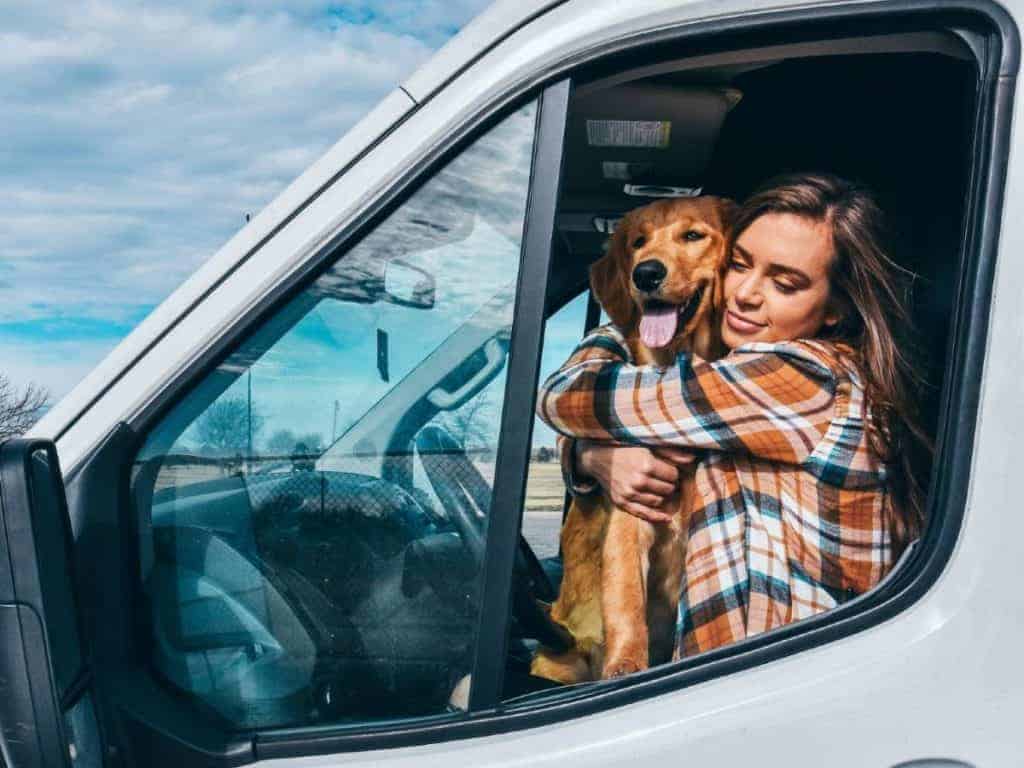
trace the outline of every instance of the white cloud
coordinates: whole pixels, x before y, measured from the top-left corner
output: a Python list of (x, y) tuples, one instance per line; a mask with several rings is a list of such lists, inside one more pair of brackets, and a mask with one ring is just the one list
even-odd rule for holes
[[(25, 363), (26, 347), (19, 347), (19, 363), (12, 363), (13, 325), (57, 317), (121, 323), (160, 301), (243, 224), (245, 213), (255, 213), (461, 26), (488, 4), (488, 0), (391, 0), (336, 3), (301, 0), (286, 7), (267, 1), (217, 3), (188, 0), (169, 6), (154, 2), (83, 0), (79, 2), (25, 3), (5, 8), (4, 32), (0, 33), (0, 97), (5, 107), (0, 127), (0, 295), (0, 346), (0, 367), (14, 378), (57, 376), (68, 389), (83, 371), (76, 362), (58, 377), (59, 360), (50, 360), (50, 349), (37, 349), (38, 366)], [(111, 344), (91, 345), (85, 322), (79, 347), (93, 364)]]
[(0, 340), (0, 358), (4, 375), (19, 388), (30, 382), (36, 382), (47, 388), (51, 395), (51, 404), (61, 397), (116, 345), (116, 340), (104, 339), (91, 341), (54, 341), (41, 344)]

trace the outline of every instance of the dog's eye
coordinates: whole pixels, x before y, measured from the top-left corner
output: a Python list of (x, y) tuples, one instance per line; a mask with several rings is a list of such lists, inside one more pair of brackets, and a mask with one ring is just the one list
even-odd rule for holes
[(695, 230), (688, 230), (683, 234), (683, 239), (688, 242), (693, 242), (698, 241), (706, 237), (705, 233), (700, 232)]
[(633, 248), (641, 248), (646, 242), (645, 236), (639, 236), (635, 238), (632, 244)]

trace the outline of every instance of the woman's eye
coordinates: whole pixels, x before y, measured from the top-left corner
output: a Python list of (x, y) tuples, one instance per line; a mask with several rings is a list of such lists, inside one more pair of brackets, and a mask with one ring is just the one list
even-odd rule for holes
[(689, 230), (684, 233), (683, 239), (688, 242), (693, 242), (698, 241), (705, 238), (707, 234), (694, 230)]
[(729, 261), (728, 267), (730, 270), (737, 271), (745, 271), (748, 267), (744, 263), (734, 259)]
[(788, 284), (777, 281), (774, 281), (777, 290), (781, 293), (786, 294), (790, 294), (794, 293), (797, 289), (796, 287)]
[(645, 244), (646, 240), (644, 236), (639, 236), (633, 240), (633, 248), (641, 248)]

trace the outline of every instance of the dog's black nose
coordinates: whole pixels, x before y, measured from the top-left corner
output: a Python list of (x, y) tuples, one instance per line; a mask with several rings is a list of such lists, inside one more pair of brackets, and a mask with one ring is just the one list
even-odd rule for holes
[(638, 289), (644, 292), (650, 292), (656, 290), (667, 275), (667, 269), (660, 261), (652, 259), (642, 262), (635, 267), (632, 274), (632, 278), (634, 283)]

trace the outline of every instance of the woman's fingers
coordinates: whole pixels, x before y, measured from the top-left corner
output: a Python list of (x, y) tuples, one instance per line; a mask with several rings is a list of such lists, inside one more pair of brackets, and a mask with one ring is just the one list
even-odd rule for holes
[(658, 457), (655, 453), (645, 448), (645, 459), (640, 467), (641, 471), (650, 478), (674, 485), (678, 480), (678, 468), (671, 462)]
[(635, 493), (624, 499), (625, 502), (637, 504), (644, 507), (648, 507), (656, 510), (663, 506), (665, 500), (663, 496), (647, 493)]
[(653, 523), (665, 523), (670, 521), (673, 516), (654, 508), (633, 502), (628, 502), (619, 507), (624, 511), (646, 521)]
[(690, 449), (671, 446), (652, 448), (653, 453), (661, 459), (672, 464), (677, 467), (688, 467), (700, 460), (703, 454), (703, 451), (695, 451)]
[(662, 500), (673, 493), (676, 488), (676, 481), (669, 482), (650, 476), (642, 476), (634, 488), (635, 492), (654, 494), (662, 498)]

